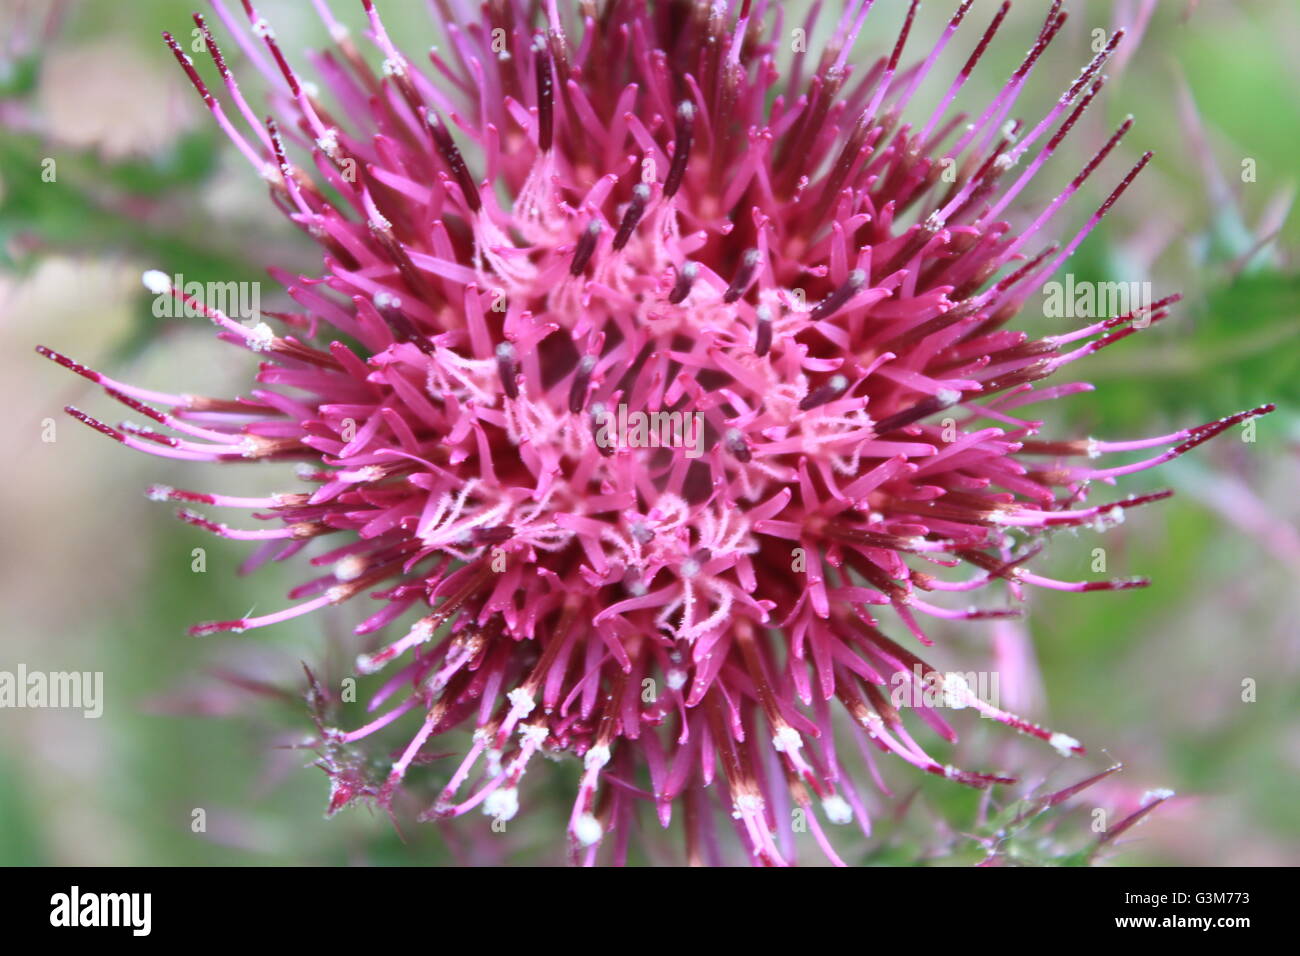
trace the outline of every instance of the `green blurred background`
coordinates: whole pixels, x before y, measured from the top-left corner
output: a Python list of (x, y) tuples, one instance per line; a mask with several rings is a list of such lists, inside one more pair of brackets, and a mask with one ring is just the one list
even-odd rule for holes
[[(345, 636), (356, 614), (319, 615), (242, 636), (185, 637), (189, 623), (277, 607), (306, 572), (292, 562), (240, 578), (236, 568), (251, 549), (175, 522), (141, 493), (152, 482), (235, 494), (287, 489), (293, 476), (276, 466), (195, 467), (127, 452), (61, 414), (69, 402), (114, 422), (119, 410), (87, 383), (36, 357), (41, 342), (133, 384), (219, 396), (248, 389), (255, 359), (214, 343), (208, 325), (194, 319), (155, 319), (138, 276), (149, 267), (201, 281), (263, 280), (263, 309), (280, 305), (264, 267), (315, 272), (315, 251), (275, 213), (258, 178), (222, 138), (158, 36), (162, 28), (190, 38), (187, 0), (53, 4), (0, 1), (0, 338), (7, 474), (1, 483), (0, 669), (103, 670), (107, 707), (98, 721), (64, 710), (0, 710), (0, 864), (440, 863), (551, 860), (573, 773), (538, 767), (513, 832), (486, 851), (462, 846), (481, 816), (455, 831), (403, 821), (400, 836), (384, 815), (359, 808), (325, 820), (326, 779), (294, 745), (312, 732), (302, 701), (301, 660), (326, 671), (356, 652)], [(1238, 428), (1167, 468), (1122, 480), (1118, 494), (1170, 486), (1174, 499), (1136, 512), (1117, 530), (1060, 535), (1034, 567), (1066, 579), (1090, 578), (1094, 547), (1106, 548), (1109, 575), (1150, 575), (1150, 590), (1082, 595), (1032, 591), (1027, 623), (1043, 682), (1019, 692), (1027, 715), (1080, 738), (1092, 753), (1069, 764), (960, 714), (962, 763), (1025, 768), (1025, 784), (996, 798), (1004, 806), (1031, 786), (1064, 786), (1119, 760), (1126, 768), (1095, 789), (1097, 805), (1131, 806), (1148, 787), (1178, 792), (1106, 859), (1114, 864), (1300, 864), (1300, 521), (1300, 338), (1299, 223), (1290, 213), (1300, 145), (1300, 8), (1291, 0), (1207, 3), (1159, 2), (1139, 48), (1120, 56), (1104, 95), (1029, 193), (1065, 183), (1128, 112), (1138, 126), (1058, 222), (1077, 227), (1143, 149), (1155, 149), (1155, 163), (1069, 263), (1077, 279), (1147, 280), (1187, 297), (1169, 320), (1072, 369), (1099, 388), (1050, 408), (1055, 434), (1120, 440), (1162, 433), (1273, 400), (1280, 406), (1247, 443)], [(902, 811), (879, 819), (874, 840), (849, 839), (845, 857), (855, 862), (975, 862), (980, 796), (887, 765)], [(1091, 54), (1092, 30), (1142, 20), (1142, 3), (1072, 2), (1072, 18), (1014, 112), (1033, 123)], [(981, 108), (1027, 47), (1048, 4), (1020, 2), (960, 102)], [(259, 2), (298, 69), (310, 73), (301, 52), (326, 40), (306, 0)], [(994, 628), (972, 624), (943, 630), (932, 661), (945, 669), (987, 669)], [(380, 12), (410, 53), (440, 40), (423, 3), (385, 3)], [(875, 55), (892, 45), (904, 4), (879, 0), (858, 47)], [(996, 4), (980, 1), (942, 62), (945, 85)], [(263, 108), (256, 72), (210, 15), (255, 110)], [(907, 52), (917, 57), (951, 11), (938, 1), (925, 7)], [(1022, 322), (1042, 332), (1063, 331), (1062, 320), (1037, 317), (1032, 299)], [(1061, 842), (1089, 836), (1083, 817), (1060, 822)], [(360, 5), (334, 0), (334, 10), (360, 34)], [(206, 548), (207, 572), (191, 571), (193, 548)], [(206, 811), (206, 832), (192, 832), (194, 809)], [(1256, 682), (1256, 701), (1242, 701), (1244, 680)], [(56, 420), (55, 442), (42, 441), (46, 419)], [(56, 181), (42, 180), (45, 159), (55, 160)], [(247, 685), (251, 680), (286, 689), (282, 696)]]

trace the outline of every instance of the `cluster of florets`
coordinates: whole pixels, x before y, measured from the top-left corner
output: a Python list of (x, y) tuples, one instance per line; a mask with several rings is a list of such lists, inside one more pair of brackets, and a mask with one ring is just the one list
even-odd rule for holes
[[(929, 646), (924, 619), (977, 620), (1017, 614), (1010, 605), (956, 608), (944, 595), (988, 586), (1019, 600), (1025, 584), (1079, 591), (1137, 587), (1141, 580), (1060, 582), (1027, 567), (1050, 530), (1118, 522), (1126, 509), (1162, 495), (1086, 503), (1089, 487), (1174, 457), (1256, 411), (1159, 438), (1127, 443), (1040, 440), (1028, 406), (1089, 388), (1036, 382), (1164, 317), (1174, 297), (1043, 340), (1006, 328), (1024, 301), (1074, 250), (1151, 158), (1145, 154), (1077, 233), (1059, 246), (1041, 237), (1132, 126), (1126, 120), (1059, 194), (1015, 229), (1002, 218), (1099, 92), (1118, 32), (1034, 126), (1022, 126), (1011, 110), (1066, 16), (1055, 3), (1023, 62), (980, 114), (949, 112), (1008, 12), (999, 8), (936, 107), (910, 122), (914, 95), (964, 25), (967, 0), (919, 64), (901, 67), (916, 3), (889, 54), (858, 71), (849, 60), (871, 3), (847, 2), (819, 59), (785, 51), (781, 3), (624, 3), (440, 2), (450, 47), (418, 65), (395, 46), (368, 0), (369, 37), (384, 60), (377, 72), (321, 3), (336, 48), (311, 57), (322, 87), (301, 81), (268, 24), (244, 1), (257, 44), (226, 23), (265, 73), (279, 122), (257, 119), (201, 16), (194, 17), (227, 94), (219, 100), (174, 39), (167, 41), (219, 124), (267, 182), (274, 203), (325, 250), (321, 276), (274, 274), (296, 306), (250, 328), (151, 275), (154, 287), (208, 313), (224, 339), (261, 355), (257, 390), (230, 401), (131, 388), (46, 351), (167, 431), (86, 422), (130, 447), (185, 461), (298, 461), (300, 489), (251, 499), (156, 487), (155, 498), (252, 510), (267, 525), (244, 531), (184, 509), (181, 518), (222, 536), (262, 542), (258, 560), (282, 559), (328, 541), (309, 560), (322, 570), (284, 611), (197, 626), (200, 634), (261, 628), (366, 594), (379, 602), (358, 635), (398, 628), (357, 659), (357, 672), (390, 674), (371, 704), (383, 714), (355, 730), (321, 727), (321, 764), (334, 779), (333, 810), (365, 796), (386, 803), (439, 736), (471, 726), (470, 749), (445, 779), (427, 814), (515, 816), (523, 776), (538, 753), (574, 755), (583, 765), (568, 832), (577, 859), (622, 858), (636, 810), (647, 803), (665, 825), (680, 806), (691, 859), (723, 859), (709, 817), (720, 806), (754, 860), (789, 862), (795, 809), (831, 859), (838, 860), (817, 819), (867, 828), (869, 800), (836, 747), (891, 753), (925, 771), (980, 788), (1009, 778), (941, 763), (913, 739), (888, 691), (898, 674), (939, 684), (943, 704), (915, 708), (920, 725), (955, 740), (938, 707), (971, 708), (1073, 755), (1080, 743), (1000, 710), (920, 659), (886, 631)], [(409, 714), (411, 731), (385, 779), (370, 780), (356, 748)], [(599, 432), (612, 416), (681, 416), (702, 438), (694, 448), (673, 428), (636, 441)], [(1160, 446), (1149, 460), (1103, 467), (1098, 456)]]

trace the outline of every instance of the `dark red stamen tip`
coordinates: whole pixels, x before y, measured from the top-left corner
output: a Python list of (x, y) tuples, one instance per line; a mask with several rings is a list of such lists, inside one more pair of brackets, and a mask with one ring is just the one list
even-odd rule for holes
[(773, 337), (773, 329), (771, 311), (767, 306), (760, 306), (756, 311), (755, 342), (755, 354), (759, 357), (765, 356), (771, 348)]
[(866, 285), (868, 275), (862, 270), (856, 269), (851, 272), (846, 280), (833, 292), (814, 307), (809, 314), (809, 321), (814, 323), (824, 320), (833, 314), (849, 301)]
[(34, 350), (39, 354), (85, 378), (97, 384), (101, 383), (102, 378), (100, 374), (60, 353), (39, 344)]
[(1004, 0), (979, 42), (962, 68), (959, 75), (963, 78), (968, 77), (987, 49), (997, 31), (1011, 8), (1010, 0)]
[(192, 84), (202, 97), (209, 109), (213, 109), (216, 105), (216, 101), (195, 69), (192, 60), (183, 50), (170, 32), (163, 31), (162, 36)]
[(912, 27), (920, 0), (911, 0), (905, 20), (889, 60), (886, 72), (891, 73), (896, 70), (903, 49)]
[(111, 397), (123, 404), (161, 424), (166, 424), (166, 417), (155, 409), (115, 389), (105, 387), (104, 391)]
[(668, 297), (669, 304), (679, 304), (687, 297), (698, 274), (699, 268), (698, 263), (687, 261), (680, 269), (673, 288)]
[(238, 620), (220, 621), (207, 622), (195, 625), (189, 628), (187, 632), (190, 636), (200, 637), (227, 631), (241, 631), (245, 629), (246, 623), (243, 619)]
[(842, 374), (835, 374), (827, 382), (808, 393), (798, 406), (801, 411), (807, 411), (828, 403), (842, 396), (847, 390), (850, 384), (848, 378)]
[(590, 411), (592, 436), (598, 452), (605, 457), (609, 457), (614, 454), (614, 450), (607, 441), (602, 440), (600, 434), (601, 429), (609, 413), (603, 403), (596, 402), (592, 404)]
[(551, 151), (553, 140), (553, 87), (550, 56), (545, 36), (539, 33), (534, 39), (533, 44), (536, 88), (538, 104), (539, 148), (543, 153)]
[(690, 101), (682, 101), (677, 110), (674, 150), (667, 176), (664, 182), (664, 196), (669, 199), (677, 192), (682, 183), (692, 144), (694, 127), (695, 107)]
[(569, 411), (576, 414), (582, 411), (586, 404), (588, 390), (592, 374), (597, 363), (597, 357), (593, 355), (585, 355), (578, 363), (569, 394)]
[(120, 431), (92, 417), (73, 406), (65, 406), (64, 411), (68, 414), (95, 430), (121, 443), (125, 443), (125, 435)]
[(1181, 455), (1236, 425), (1246, 421), (1272, 412), (1277, 407), (1272, 402), (1253, 409), (1236, 413), (1193, 430), (1188, 439), (1171, 451), (1170, 457)]
[(204, 44), (211, 56), (223, 79), (229, 80), (231, 76), (219, 47), (214, 38), (202, 14), (195, 11), (192, 16), (194, 22), (201, 31)]
[(1121, 125), (1103, 146), (1084, 167), (1071, 183), (1070, 188), (1075, 190), (1087, 179), (1132, 127), (1133, 121), (1131, 117), (1124, 121)]
[(881, 420), (876, 424), (875, 431), (877, 435), (884, 435), (918, 421), (932, 414), (950, 407), (956, 402), (950, 396), (930, 396), (908, 409), (900, 411)]
[(451, 135), (436, 112), (430, 108), (425, 115), (436, 147), (455, 178), (472, 212), (478, 212), (481, 207), (481, 200), (477, 185), (469, 171), (462, 155)]
[(1105, 83), (1105, 77), (1100, 77), (1091, 87), (1088, 92), (1063, 123), (1056, 133), (1050, 139), (1043, 153), (1050, 155), (1059, 145), (1075, 124), (1081, 115), (1088, 107)]
[(1099, 219), (1103, 217), (1124, 192), (1136, 177), (1145, 167), (1153, 156), (1153, 152), (1147, 150), (1116, 188), (1099, 208), (1095, 217)]
[(490, 545), (503, 543), (513, 537), (514, 529), (506, 524), (492, 527), (474, 529), (472, 536), (476, 545)]
[(746, 463), (752, 460), (752, 453), (742, 432), (735, 428), (729, 428), (725, 434), (724, 442), (727, 449), (742, 463)]
[(740, 266), (737, 270), (731, 283), (723, 295), (723, 302), (727, 304), (733, 303), (739, 299), (749, 287), (753, 280), (762, 258), (761, 254), (758, 249), (749, 249), (743, 255)]
[(575, 246), (574, 256), (570, 268), (570, 274), (576, 277), (582, 274), (594, 254), (599, 236), (603, 228), (603, 224), (597, 219), (593, 219), (583, 231)]
[(639, 183), (632, 189), (632, 196), (613, 241), (613, 251), (619, 251), (625, 246), (642, 217), (651, 194), (650, 188), (643, 183)]
[(1082, 590), (1086, 592), (1097, 591), (1116, 591), (1145, 588), (1150, 586), (1150, 579), (1138, 577), (1136, 578), (1118, 579), (1105, 581), (1085, 582), (1082, 586)]
[(513, 400), (518, 398), (517, 376), (519, 372), (516, 349), (510, 343), (504, 342), (497, 346), (496, 351), (497, 368), (506, 398)]
[(413, 343), (424, 355), (433, 356), (435, 351), (427, 336), (421, 333), (403, 311), (401, 299), (386, 293), (380, 293), (373, 301), (375, 308), (393, 331), (398, 341)]
[(203, 529), (215, 534), (220, 535), (224, 535), (224, 529), (217, 523), (213, 522), (194, 512), (187, 509), (179, 509), (177, 512), (177, 517), (184, 522)]

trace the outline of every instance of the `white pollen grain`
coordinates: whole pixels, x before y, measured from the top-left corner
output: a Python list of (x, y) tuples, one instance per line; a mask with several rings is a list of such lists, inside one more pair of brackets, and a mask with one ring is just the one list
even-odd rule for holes
[(1052, 734), (1048, 742), (1055, 750), (1063, 756), (1067, 757), (1071, 756), (1074, 749), (1080, 746), (1079, 741), (1074, 738), (1062, 733), (1058, 732)]

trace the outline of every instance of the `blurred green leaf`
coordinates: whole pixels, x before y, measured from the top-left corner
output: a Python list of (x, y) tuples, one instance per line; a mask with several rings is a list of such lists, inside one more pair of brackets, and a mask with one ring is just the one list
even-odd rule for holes
[(23, 788), (26, 777), (18, 771), (12, 759), (0, 750), (0, 866), (39, 866), (48, 864), (40, 837), (42, 823), (33, 810), (32, 802)]

